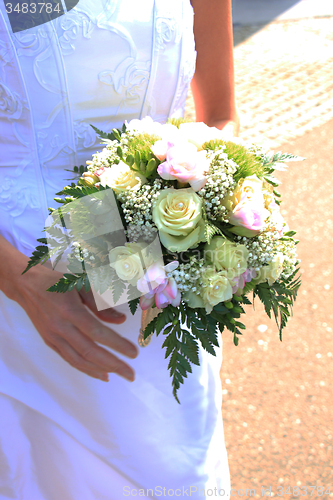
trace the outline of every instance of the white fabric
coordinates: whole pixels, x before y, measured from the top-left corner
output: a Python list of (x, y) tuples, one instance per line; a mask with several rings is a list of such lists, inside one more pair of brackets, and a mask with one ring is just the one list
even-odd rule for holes
[[(204, 498), (204, 490), (217, 488), (222, 498), (230, 497), (229, 471), (224, 443), (221, 410), (222, 397), (219, 376), (222, 353), (218, 348), (216, 358), (201, 350), (201, 366), (195, 368), (179, 392), (181, 406), (173, 398), (161, 337), (155, 337), (132, 363), (137, 378), (132, 384), (112, 374), (108, 384), (93, 379), (75, 370), (45, 345), (23, 310), (0, 292), (0, 441), (0, 500), (118, 500), (126, 496), (166, 497), (170, 496)], [(15, 34), (11, 30), (4, 5), (0, 3), (0, 227), (2, 234), (21, 251), (30, 256), (44, 225), (48, 206), (54, 206), (53, 197), (66, 183), (71, 174), (63, 169), (84, 163), (101, 146), (90, 124), (107, 131), (129, 119), (149, 115), (162, 122), (170, 115), (181, 116), (189, 83), (194, 71), (193, 13), (189, 0), (80, 0), (77, 6), (65, 15), (50, 23)], [(132, 317), (125, 304), (128, 320), (114, 329), (135, 343), (138, 336), (140, 313)]]

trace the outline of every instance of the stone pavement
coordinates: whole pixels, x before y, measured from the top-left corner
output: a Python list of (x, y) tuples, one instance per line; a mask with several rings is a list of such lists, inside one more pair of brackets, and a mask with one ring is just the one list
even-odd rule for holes
[[(289, 499), (304, 498), (333, 498), (333, 430), (332, 426), (333, 328), (333, 43), (333, 17), (272, 22), (266, 26), (234, 26), (235, 42), (236, 90), (242, 126), (240, 137), (266, 143), (270, 147), (307, 157), (306, 162), (290, 163), (289, 170), (278, 174), (283, 183), (280, 190), (283, 196), (282, 212), (291, 227), (298, 232), (303, 284), (294, 308), (294, 315), (280, 343), (275, 324), (264, 314), (262, 305), (257, 301), (255, 312), (249, 305), (246, 320), (247, 329), (238, 347), (234, 346), (230, 332), (223, 333), (224, 359), (221, 374), (223, 389), (223, 418), (232, 482), (232, 499), (263, 498), (263, 488), (270, 488), (266, 496)], [(187, 114), (193, 117), (193, 103), (189, 95)]]
[[(223, 362), (221, 376), (223, 391), (223, 412), (225, 436), (228, 453), (234, 498), (261, 498), (261, 487), (271, 488), (271, 497), (288, 499), (305, 498), (321, 498), (327, 500), (333, 496), (333, 428), (332, 424), (333, 334), (333, 162), (333, 120), (283, 145), (279, 149), (308, 157), (304, 162), (290, 163), (289, 170), (278, 174), (282, 184), (279, 190), (283, 196), (282, 212), (292, 229), (296, 230), (300, 242), (298, 250), (302, 269), (302, 285), (294, 307), (294, 314), (283, 334), (283, 343), (279, 341), (276, 325), (264, 313), (262, 304), (257, 300), (254, 309), (249, 305), (245, 322), (247, 329), (237, 348), (233, 344), (231, 334), (226, 331), (223, 335)], [(323, 486), (328, 495), (320, 495), (320, 489), (311, 492), (309, 486)], [(255, 495), (243, 495), (242, 491), (255, 489)]]
[[(241, 120), (241, 137), (265, 144), (269, 148), (275, 148), (292, 138), (298, 137), (333, 118), (333, 17), (328, 17), (274, 22), (260, 28), (256, 25), (234, 26), (235, 56), (235, 78), (237, 103)], [(191, 96), (189, 96), (187, 110), (188, 116), (194, 117), (194, 108)]]

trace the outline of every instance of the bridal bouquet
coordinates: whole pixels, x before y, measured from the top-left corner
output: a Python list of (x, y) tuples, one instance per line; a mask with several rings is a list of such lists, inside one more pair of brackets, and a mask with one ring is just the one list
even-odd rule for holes
[(262, 148), (236, 139), (226, 140), (220, 130), (198, 123), (171, 120), (162, 125), (149, 118), (128, 122), (119, 130), (106, 134), (96, 129), (104, 141), (104, 149), (94, 155), (85, 167), (73, 168), (79, 179), (63, 189), (55, 200), (63, 206), (51, 210), (46, 225), (46, 238), (41, 238), (27, 268), (50, 259), (55, 269), (66, 256), (68, 272), (48, 291), (65, 292), (74, 288), (92, 289), (98, 309), (128, 302), (132, 313), (139, 307), (146, 312), (141, 334), (142, 346), (154, 332), (165, 335), (166, 358), (170, 357), (169, 368), (172, 379), (173, 393), (177, 400), (177, 391), (194, 364), (199, 364), (198, 343), (214, 356), (214, 346), (218, 346), (218, 334), (226, 328), (231, 331), (236, 345), (245, 327), (240, 318), (244, 312), (243, 305), (251, 303), (248, 297), (250, 292), (261, 300), (269, 317), (273, 311), (281, 339), (300, 284), (296, 251), (295, 231), (289, 229), (280, 212), (280, 195), (276, 190), (278, 182), (273, 173), (284, 168), (284, 162), (301, 159), (289, 154), (265, 152)]

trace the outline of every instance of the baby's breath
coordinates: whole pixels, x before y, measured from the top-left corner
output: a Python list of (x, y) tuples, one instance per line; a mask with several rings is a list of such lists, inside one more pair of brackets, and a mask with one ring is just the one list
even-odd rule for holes
[(228, 221), (228, 213), (226, 208), (221, 203), (224, 198), (235, 188), (235, 183), (232, 175), (235, 173), (237, 166), (223, 151), (225, 147), (221, 146), (217, 151), (208, 151), (207, 156), (210, 161), (210, 168), (207, 177), (207, 181), (204, 187), (197, 193), (204, 198), (205, 209), (208, 217), (212, 220)]
[(177, 269), (167, 274), (168, 277), (174, 278), (177, 284), (178, 289), (183, 293), (189, 291), (193, 292), (199, 295), (203, 284), (202, 281), (202, 271), (204, 268), (204, 259), (199, 259), (194, 256), (190, 256), (190, 262), (184, 263), (180, 263)]
[(135, 226), (141, 226), (146, 225), (147, 221), (153, 228), (152, 209), (153, 203), (159, 195), (162, 188), (162, 181), (156, 178), (152, 184), (143, 184), (139, 190), (127, 190), (122, 192), (118, 195), (118, 199), (122, 204), (122, 208), (125, 220), (126, 220), (127, 224)]

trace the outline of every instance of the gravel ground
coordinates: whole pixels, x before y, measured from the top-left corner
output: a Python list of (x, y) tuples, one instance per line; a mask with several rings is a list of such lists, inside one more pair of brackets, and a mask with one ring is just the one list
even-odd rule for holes
[[(333, 498), (333, 444), (331, 379), (333, 375), (333, 273), (332, 254), (333, 230), (333, 18), (316, 18), (289, 22), (276, 22), (264, 27), (235, 27), (235, 42), (236, 90), (242, 125), (241, 137), (265, 143), (270, 147), (306, 157), (306, 162), (290, 163), (289, 171), (279, 174), (283, 199), (282, 212), (292, 229), (297, 230), (300, 241), (299, 254), (302, 261), (303, 284), (294, 308), (294, 314), (280, 343), (275, 323), (265, 316), (261, 303), (257, 302), (255, 311), (249, 306), (245, 322), (247, 329), (238, 347), (234, 346), (230, 332), (224, 332), (224, 358), (221, 374), (224, 395), (223, 406), (224, 427), (232, 481), (232, 498), (261, 498), (265, 496), (288, 499), (303, 498)], [(187, 115), (194, 117), (193, 100), (188, 97)]]

